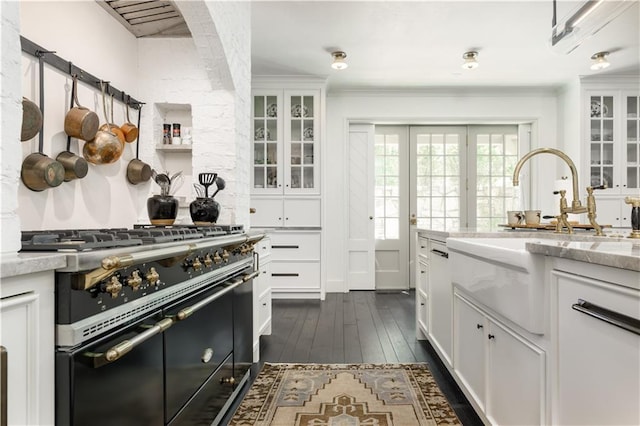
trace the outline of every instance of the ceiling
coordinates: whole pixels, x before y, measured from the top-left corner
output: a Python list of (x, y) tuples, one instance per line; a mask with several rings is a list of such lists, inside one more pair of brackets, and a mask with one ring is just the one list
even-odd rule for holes
[[(583, 75), (610, 74), (615, 73), (640, 75), (640, 2), (632, 0), (633, 5), (595, 35), (589, 38), (570, 54), (557, 53), (550, 48), (551, 28), (553, 0), (516, 1), (458, 1), (454, 0), (400, 2), (402, 1), (252, 1), (252, 75), (296, 75), (328, 77), (329, 90), (370, 89), (400, 89), (456, 87), (492, 87), (509, 86), (532, 87), (558, 87)], [(611, 67), (599, 72), (590, 70), (592, 54), (608, 50)], [(345, 50), (349, 67), (341, 72), (330, 69), (331, 51)], [(474, 70), (462, 70), (463, 52), (477, 50), (480, 67)], [(568, 16), (584, 2), (558, 0), (558, 19)]]
[[(550, 47), (553, 0), (512, 0), (490, 1), (473, 0), (359, 1), (282, 1), (252, 0), (252, 75), (257, 76), (317, 76), (327, 78), (329, 90), (386, 89), (414, 89), (460, 87), (557, 87), (584, 75), (631, 74), (640, 76), (640, 0), (624, 0), (630, 7), (596, 34), (585, 41), (570, 54), (560, 53)], [(173, 0), (95, 0), (137, 37), (161, 37), (190, 36), (189, 30)], [(557, 0), (558, 21), (571, 15), (588, 0)], [(610, 67), (602, 71), (590, 71), (591, 55), (601, 51), (609, 51)], [(346, 51), (349, 68), (337, 72), (331, 68), (331, 51)], [(462, 54), (467, 51), (477, 51), (480, 66), (473, 70), (462, 70)]]

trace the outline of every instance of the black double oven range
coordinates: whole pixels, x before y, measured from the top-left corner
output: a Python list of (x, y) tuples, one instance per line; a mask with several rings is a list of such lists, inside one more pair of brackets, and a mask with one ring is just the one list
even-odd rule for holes
[(67, 254), (67, 267), (56, 271), (55, 295), (56, 359), (56, 425), (90, 425), (208, 425), (218, 423), (248, 378), (252, 359), (252, 282), (257, 273), (257, 262), (253, 247), (263, 234), (245, 233), (242, 226), (180, 227), (156, 227), (140, 226), (133, 229), (77, 230), (23, 232), (22, 251), (58, 251)]

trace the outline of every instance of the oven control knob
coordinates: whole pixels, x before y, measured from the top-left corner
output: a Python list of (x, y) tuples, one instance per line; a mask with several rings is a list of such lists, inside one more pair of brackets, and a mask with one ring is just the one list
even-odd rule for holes
[(201, 262), (199, 257), (197, 255), (193, 260), (191, 264), (194, 270), (198, 271), (198, 270), (202, 269), (203, 265)]
[(204, 263), (206, 267), (211, 267), (213, 263), (213, 261), (209, 253), (207, 253), (204, 258)]
[(154, 267), (151, 267), (145, 276), (145, 279), (152, 285), (156, 285), (156, 284), (159, 280), (160, 276), (159, 275)]
[(222, 255), (222, 257), (225, 263), (227, 263), (229, 260), (230, 255), (228, 251), (227, 250), (223, 250)]
[(213, 259), (214, 263), (216, 264), (220, 264), (223, 260), (218, 251), (217, 250), (214, 254)]
[(105, 291), (109, 293), (110, 293), (112, 298), (116, 298), (123, 287), (119, 280), (117, 276), (112, 276), (108, 281), (105, 287)]
[(139, 287), (142, 283), (142, 278), (141, 278), (138, 270), (134, 270), (136, 271), (133, 271), (130, 277), (128, 277), (126, 281), (127, 285), (131, 287), (133, 291), (137, 291)]

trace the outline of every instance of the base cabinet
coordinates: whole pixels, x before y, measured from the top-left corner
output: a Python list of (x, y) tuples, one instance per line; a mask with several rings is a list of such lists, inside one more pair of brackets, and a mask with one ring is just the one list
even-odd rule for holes
[(324, 298), (321, 286), (320, 251), (321, 243), (321, 231), (309, 230), (277, 230), (270, 233), (272, 247), (271, 277), (272, 297), (277, 298)]
[(508, 425), (534, 425), (546, 423), (545, 385), (546, 381), (545, 352), (487, 313), (469, 299), (454, 291), (454, 368), (457, 376), (476, 406), (491, 424)]
[(253, 298), (253, 361), (256, 362), (260, 359), (259, 349), (260, 345), (260, 335), (271, 335), (271, 310), (272, 306), (271, 289), (271, 239), (267, 236), (256, 244), (256, 252), (258, 256), (260, 275), (254, 279)]
[(452, 343), (452, 326), (453, 294), (451, 279), (448, 267), (448, 250), (443, 242), (438, 241), (431, 239), (429, 243), (429, 262), (428, 275), (429, 287), (428, 291), (429, 305), (429, 338), (432, 343), (440, 353), (443, 361), (450, 366), (451, 365)]
[(0, 301), (0, 323), (1, 327), (0, 344), (6, 351), (7, 376), (0, 379), (5, 380), (6, 390), (7, 406), (7, 419), (2, 419), (9, 425), (37, 425), (54, 423), (54, 279), (52, 271), (7, 278), (2, 279), (2, 297)]
[[(553, 340), (559, 342), (557, 349), (556, 394), (553, 424), (640, 425), (640, 336), (632, 331), (612, 325), (606, 318), (614, 318), (626, 324), (640, 324), (640, 290), (554, 270), (551, 274), (552, 291), (557, 295), (557, 303), (554, 308), (557, 321), (552, 329)], [(622, 279), (621, 283), (631, 284), (634, 274)], [(589, 304), (580, 306), (579, 299)], [(638, 277), (636, 272), (635, 279), (637, 284)], [(611, 272), (607, 277), (614, 277)]]

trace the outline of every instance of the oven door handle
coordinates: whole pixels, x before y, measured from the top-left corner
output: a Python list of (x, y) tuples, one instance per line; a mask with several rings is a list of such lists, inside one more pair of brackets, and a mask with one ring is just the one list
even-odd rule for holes
[(164, 318), (143, 332), (130, 339), (125, 340), (113, 346), (103, 353), (90, 353), (84, 354), (90, 356), (93, 360), (93, 367), (97, 368), (112, 362), (116, 361), (121, 358), (130, 351), (150, 338), (164, 331), (173, 325), (174, 321), (172, 318)]
[(181, 321), (187, 318), (200, 309), (215, 301), (244, 283), (260, 275), (260, 271), (255, 271), (235, 280), (227, 287), (222, 290), (203, 299), (191, 306), (180, 310), (173, 318), (177, 321)]
[(245, 282), (241, 277), (229, 284), (229, 286), (218, 292), (205, 298), (194, 304), (188, 307), (182, 309), (173, 317), (176, 322), (181, 321), (187, 318), (200, 309), (215, 301)]

